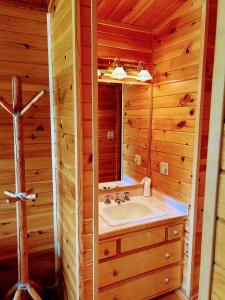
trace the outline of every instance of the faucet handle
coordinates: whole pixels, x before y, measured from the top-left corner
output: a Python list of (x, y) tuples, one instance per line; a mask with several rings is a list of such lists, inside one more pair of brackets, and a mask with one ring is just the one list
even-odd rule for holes
[(108, 195), (105, 195), (105, 198), (104, 203), (107, 204), (111, 204), (111, 198), (110, 194), (106, 194)]
[(129, 201), (130, 200), (129, 193), (130, 192), (124, 192), (124, 201)]
[(117, 192), (116, 193), (115, 203), (120, 204), (122, 200), (120, 198), (120, 194), (121, 193)]

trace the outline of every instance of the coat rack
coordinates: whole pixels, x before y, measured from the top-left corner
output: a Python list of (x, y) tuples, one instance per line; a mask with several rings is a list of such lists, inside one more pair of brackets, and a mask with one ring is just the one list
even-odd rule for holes
[(26, 191), (25, 176), (24, 142), (24, 135), (23, 116), (44, 94), (44, 90), (39, 93), (23, 107), (21, 81), (20, 77), (13, 76), (12, 80), (12, 96), (13, 104), (12, 106), (0, 95), (0, 104), (7, 112), (13, 116), (14, 134), (14, 147), (15, 169), (15, 181), (16, 189), (15, 193), (11, 191), (7, 191), (3, 192), (10, 198), (6, 201), (9, 205), (16, 203), (17, 229), (17, 244), (18, 266), (18, 283), (12, 287), (5, 297), (5, 300), (14, 295), (13, 300), (22, 300), (25, 293), (30, 295), (33, 300), (42, 300), (37, 290), (38, 285), (34, 282), (29, 280), (28, 257), (27, 228), (27, 220), (26, 201), (32, 200), (33, 202), (36, 198), (36, 194), (31, 193), (32, 190)]

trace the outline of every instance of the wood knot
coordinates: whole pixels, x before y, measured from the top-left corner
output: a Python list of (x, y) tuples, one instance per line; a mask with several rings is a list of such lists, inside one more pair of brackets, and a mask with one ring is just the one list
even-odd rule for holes
[(44, 127), (41, 125), (37, 127), (36, 130), (36, 131), (40, 132), (44, 131)]
[(190, 52), (190, 48), (188, 46), (186, 49), (186, 54), (189, 54)]
[(33, 134), (30, 135), (32, 136), (30, 136), (32, 140), (34, 140), (38, 137)]
[(174, 27), (170, 29), (170, 33), (172, 34), (172, 33), (176, 32), (176, 27)]
[(43, 233), (43, 231), (42, 230), (38, 230), (39, 235), (42, 235)]
[(176, 126), (178, 126), (176, 127), (180, 129), (184, 127), (185, 127), (186, 123), (186, 122), (187, 121), (183, 120), (179, 122), (178, 122)]
[(24, 48), (29, 49), (30, 47), (30, 45), (26, 43), (23, 44)]
[(195, 112), (194, 109), (191, 109), (189, 113), (192, 117), (193, 116)]
[(181, 159), (183, 162), (185, 159), (185, 157), (182, 156)]
[(163, 73), (165, 74), (165, 77), (168, 77), (168, 72)]

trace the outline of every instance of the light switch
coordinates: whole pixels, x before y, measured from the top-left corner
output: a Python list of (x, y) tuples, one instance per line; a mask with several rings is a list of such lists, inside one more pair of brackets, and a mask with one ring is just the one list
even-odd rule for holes
[(114, 139), (115, 137), (114, 131), (108, 131), (107, 134), (107, 138), (110, 140)]
[(142, 161), (142, 157), (140, 155), (136, 154), (135, 153), (134, 162), (135, 164), (141, 166)]
[(160, 162), (160, 173), (164, 175), (168, 175), (168, 163), (162, 162)]

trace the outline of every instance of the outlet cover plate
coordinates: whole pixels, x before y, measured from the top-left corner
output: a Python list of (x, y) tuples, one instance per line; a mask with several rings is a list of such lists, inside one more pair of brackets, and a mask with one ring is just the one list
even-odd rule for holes
[(115, 138), (115, 134), (114, 131), (108, 131), (107, 133), (107, 137), (109, 140), (113, 140)]
[(142, 159), (141, 155), (135, 154), (134, 161), (135, 164), (139, 166), (141, 166), (142, 160)]
[(168, 175), (169, 172), (168, 171), (168, 163), (164, 162), (160, 162), (160, 172), (161, 174), (169, 176)]

